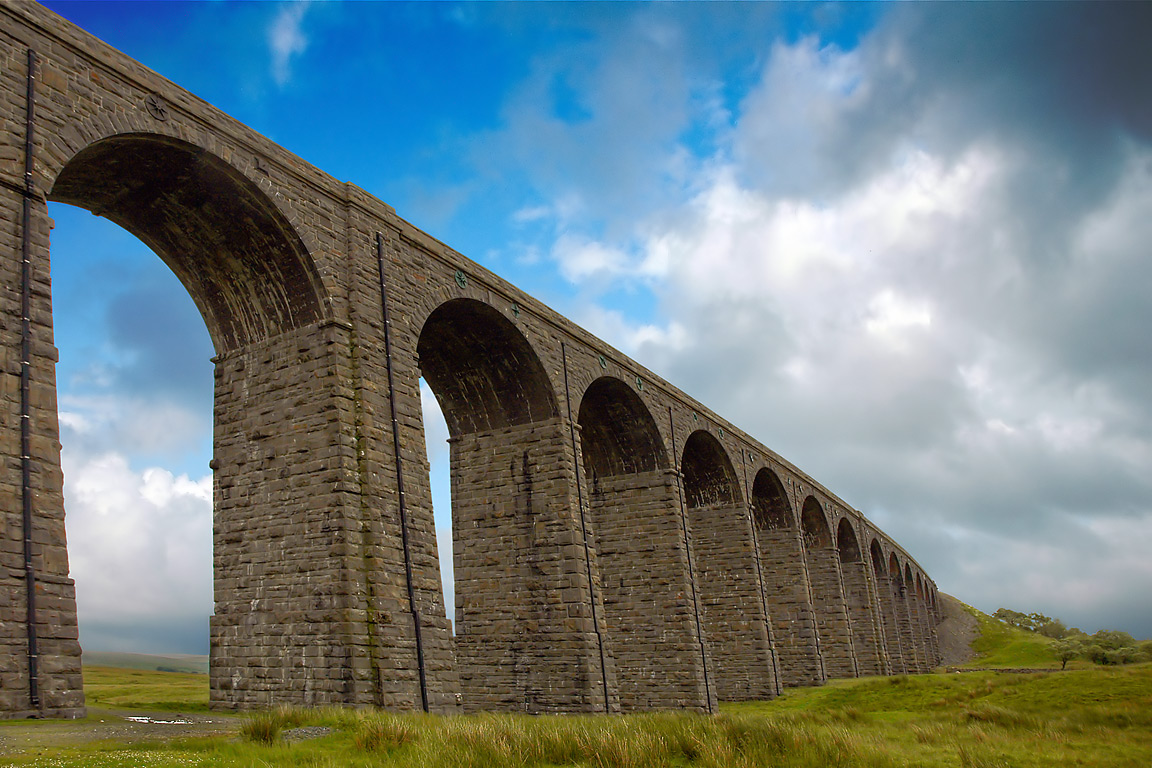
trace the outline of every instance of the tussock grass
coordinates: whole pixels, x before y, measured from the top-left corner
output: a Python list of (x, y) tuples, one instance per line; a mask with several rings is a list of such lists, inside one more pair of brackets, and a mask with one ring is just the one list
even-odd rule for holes
[[(328, 708), (306, 709), (281, 707), (240, 718), (241, 737), (208, 737), (129, 746), (113, 743), (66, 746), (7, 756), (0, 745), (0, 768), (7, 765), (84, 766), (401, 766), (469, 768), (647, 768), (651, 767), (894, 768), (898, 766), (1047, 768), (1052, 765), (1103, 766), (1152, 766), (1152, 663), (1130, 666), (1032, 674), (974, 672), (836, 681), (822, 687), (792, 690), (776, 701), (727, 704), (716, 717), (673, 712), (622, 716), (538, 716), (491, 714), (446, 717)], [(90, 705), (125, 702), (122, 706), (156, 709), (157, 701), (175, 701), (182, 712), (206, 705), (205, 678), (197, 675), (197, 688), (180, 675), (85, 669)], [(282, 736), (287, 730), (305, 726), (326, 726), (335, 732), (314, 740), (288, 743)], [(1022, 666), (1017, 650), (992, 649), (1010, 666)]]

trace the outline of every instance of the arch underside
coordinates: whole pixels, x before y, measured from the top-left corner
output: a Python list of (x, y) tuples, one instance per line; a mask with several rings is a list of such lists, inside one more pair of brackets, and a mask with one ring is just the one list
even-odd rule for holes
[(602, 377), (591, 384), (582, 398), (578, 414), (586, 471), (592, 479), (653, 471), (667, 468), (667, 452), (653, 418), (638, 396), (623, 381), (610, 377)]
[(223, 160), (187, 142), (150, 134), (122, 134), (96, 141), (70, 159), (54, 182), (48, 199), (85, 208), (122, 226), (155, 251), (180, 279), (201, 312), (219, 354), (319, 321), (324, 315), (323, 287), (310, 255), (292, 226), (262, 190)]
[(426, 320), (418, 341), (417, 351), (421, 371), (440, 404), (452, 437), (557, 418), (558, 414), (556, 399), (542, 364), (523, 335), (498, 311), (483, 302), (470, 299), (455, 299), (442, 304)]

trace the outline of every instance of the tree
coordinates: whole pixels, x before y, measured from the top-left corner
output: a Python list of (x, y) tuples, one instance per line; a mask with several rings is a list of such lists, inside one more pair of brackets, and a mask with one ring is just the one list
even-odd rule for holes
[(1132, 645), (1104, 651), (1105, 663), (1113, 665), (1122, 665), (1136, 662), (1139, 658), (1139, 654), (1135, 645)]
[(1000, 608), (991, 615), (1012, 627), (1023, 629), (1031, 630), (1031, 623), (1029, 618), (1026, 614), (1005, 608)]
[(1036, 627), (1035, 631), (1039, 634), (1057, 640), (1064, 638), (1069, 633), (1062, 621), (1058, 619), (1050, 619)]
[(1117, 650), (1126, 647), (1136, 645), (1136, 641), (1129, 633), (1117, 630), (1100, 630), (1092, 635), (1092, 641), (1105, 650)]
[(1065, 669), (1068, 661), (1077, 658), (1085, 653), (1085, 644), (1078, 638), (1063, 638), (1052, 644), (1052, 649), (1055, 654), (1057, 659), (1061, 661), (1061, 670)]
[[(1005, 608), (999, 608), (992, 616), (1013, 627), (1028, 631), (1037, 632), (1046, 627), (1052, 632), (1060, 633), (1064, 631), (1064, 624), (1058, 619), (1054, 619), (1041, 613), (1035, 612), (1027, 614)], [(1063, 635), (1057, 634), (1049, 634), (1045, 636), (1057, 638)]]
[(1083, 655), (1090, 660), (1097, 664), (1104, 664), (1108, 663), (1106, 652), (1107, 651), (1097, 644), (1093, 642), (1085, 645)]

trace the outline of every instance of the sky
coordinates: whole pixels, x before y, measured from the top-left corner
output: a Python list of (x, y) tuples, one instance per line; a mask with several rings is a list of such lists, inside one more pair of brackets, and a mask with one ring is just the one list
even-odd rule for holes
[[(507, 279), (644, 364), (817, 479), (899, 541), (944, 591), (989, 613), (1001, 607), (1053, 616), (1089, 632), (1109, 627), (1152, 638), (1152, 178), (1152, 4), (507, 4), (48, 2), (56, 11), (333, 176), (366, 189), (411, 222)], [(162, 263), (131, 235), (84, 211), (53, 203), (53, 272), (67, 528), (85, 649), (205, 653), (211, 601), (211, 342), (191, 299)], [(442, 561), (449, 550), (446, 431), (426, 391), (427, 428)]]

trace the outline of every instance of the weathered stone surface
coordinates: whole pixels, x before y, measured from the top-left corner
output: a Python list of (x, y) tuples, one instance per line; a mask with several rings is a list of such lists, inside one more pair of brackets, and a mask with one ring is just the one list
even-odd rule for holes
[[(387, 205), (327, 175), (36, 4), (0, 4), (0, 343), (0, 716), (78, 716), (84, 712), (74, 590), (68, 574), (53, 344), (48, 200), (66, 201), (107, 217), (141, 237), (179, 277), (200, 310), (216, 349), (214, 424), (214, 615), (210, 623), (212, 705), (243, 710), (282, 703), (460, 711), (598, 712), (680, 708), (714, 711), (717, 699), (768, 698), (785, 685), (820, 684), (828, 676), (925, 670), (938, 659), (936, 588), (908, 554), (843, 501), (775, 453), (602, 341), (395, 215)], [(456, 586), (456, 636), (444, 611), (420, 402), (421, 376), (437, 395), (450, 428)], [(36, 52), (36, 123), (30, 192), (23, 175), (28, 50)], [(32, 552), (38, 675), (31, 677), (24, 535)], [(30, 210), (28, 280), (23, 281), (23, 209)], [(846, 525), (865, 550), (831, 538)], [(23, 415), (29, 426), (27, 458), (20, 444)], [(24, 500), (32, 505), (32, 526), (24, 531)]]

